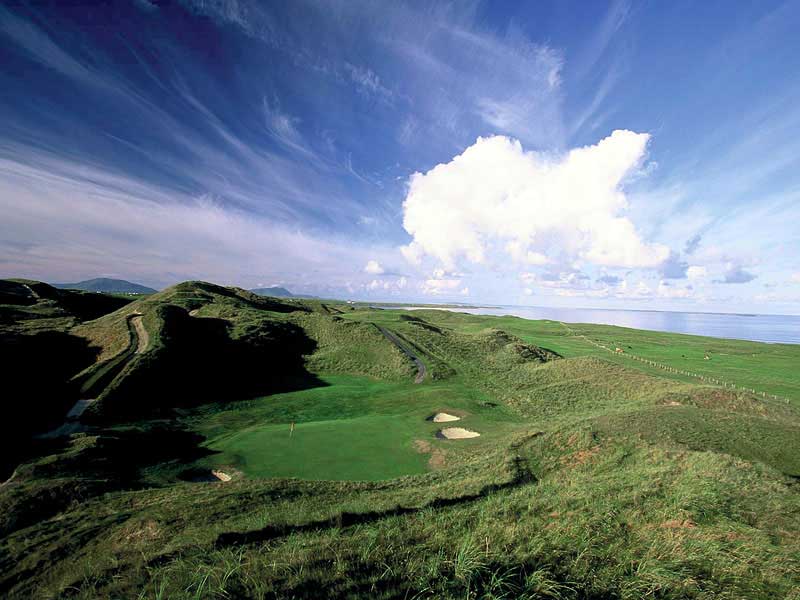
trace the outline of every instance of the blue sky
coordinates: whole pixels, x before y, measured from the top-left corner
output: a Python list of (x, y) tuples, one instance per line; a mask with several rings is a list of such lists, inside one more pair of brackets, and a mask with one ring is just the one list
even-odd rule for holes
[(151, 3), (143, 0), (91, 8), (3, 5), (0, 12), (0, 275), (61, 281), (111, 275), (160, 287), (191, 278), (249, 287), (280, 284), (296, 292), (339, 297), (513, 304), (800, 313), (800, 35), (800, 6), (795, 2), (492, 2), (420, 3), (345, 1)]

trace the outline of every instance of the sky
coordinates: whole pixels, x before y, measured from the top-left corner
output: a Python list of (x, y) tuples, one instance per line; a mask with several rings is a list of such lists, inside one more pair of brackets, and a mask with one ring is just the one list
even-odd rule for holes
[(191, 278), (248, 288), (274, 286), (325, 297), (399, 301), (800, 314), (800, 4), (794, 1), (614, 2), (421, 2), (341, 0), (279, 2), (204, 0), (169, 2), (140, 0), (87, 7), (14, 2), (0, 6), (0, 275), (56, 282), (115, 276), (160, 288)]

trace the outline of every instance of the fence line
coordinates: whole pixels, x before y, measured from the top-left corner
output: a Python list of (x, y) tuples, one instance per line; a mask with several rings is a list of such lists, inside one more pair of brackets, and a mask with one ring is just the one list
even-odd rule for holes
[(789, 404), (789, 399), (773, 394), (771, 394), (751, 388), (740, 386), (728, 381), (691, 372), (680, 369), (626, 352), (619, 352), (593, 340), (582, 334), (578, 334), (570, 327), (566, 323), (559, 321), (559, 324), (563, 326), (573, 337), (581, 338), (592, 345), (616, 355), (625, 357), (671, 373), (678, 374), (699, 379), (704, 382), (710, 382), (728, 389), (739, 390), (752, 393), (763, 398), (771, 398), (775, 400), (782, 400)]

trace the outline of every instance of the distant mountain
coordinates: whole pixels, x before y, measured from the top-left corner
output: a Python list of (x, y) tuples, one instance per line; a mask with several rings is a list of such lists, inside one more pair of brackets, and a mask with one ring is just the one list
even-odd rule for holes
[(157, 293), (155, 289), (127, 281), (118, 279), (104, 278), (97, 278), (75, 283), (58, 283), (52, 284), (54, 287), (64, 289), (74, 289), (93, 292), (116, 293), (150, 294)]
[(295, 297), (295, 295), (288, 290), (282, 287), (267, 287), (265, 288), (261, 288), (251, 289), (250, 291), (256, 294), (261, 296), (282, 297)]
[(317, 296), (299, 294), (295, 294), (282, 287), (269, 287), (265, 288), (259, 288), (248, 290), (260, 296), (306, 299), (318, 299)]

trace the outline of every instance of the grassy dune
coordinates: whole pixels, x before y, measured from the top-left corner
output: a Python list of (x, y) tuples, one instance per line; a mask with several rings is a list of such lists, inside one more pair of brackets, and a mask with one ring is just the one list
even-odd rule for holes
[[(242, 291), (192, 281), (137, 301), (118, 312), (78, 326), (76, 332), (104, 348), (95, 364), (111, 358), (124, 311), (141, 312), (152, 343), (105, 388), (88, 431), (41, 447), (0, 491), (0, 594), (8, 597), (273, 598), (610, 598), (800, 598), (800, 420), (797, 366), (800, 348), (511, 318), (473, 316), (442, 311), (380, 311), (316, 301), (263, 299)], [(590, 340), (687, 371), (774, 393), (789, 400), (775, 400), (670, 372), (602, 350)], [(482, 433), (469, 440), (440, 440), (427, 417), (441, 410), (463, 417), (454, 424)], [(426, 363), (424, 382), (414, 384), (415, 366), (376, 327), (388, 329)], [(207, 483), (212, 470), (231, 475), (230, 482)]]

